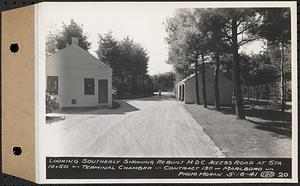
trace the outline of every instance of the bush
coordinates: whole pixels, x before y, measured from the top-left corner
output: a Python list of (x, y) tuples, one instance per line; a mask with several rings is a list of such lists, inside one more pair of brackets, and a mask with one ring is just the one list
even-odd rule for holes
[(59, 103), (57, 99), (57, 98), (54, 97), (47, 93), (46, 94), (46, 113), (51, 113), (56, 111), (60, 109)]

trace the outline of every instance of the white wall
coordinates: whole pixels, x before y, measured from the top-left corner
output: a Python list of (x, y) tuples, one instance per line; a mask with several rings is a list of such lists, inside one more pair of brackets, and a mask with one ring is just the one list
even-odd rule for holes
[[(225, 77), (220, 73), (219, 76), (219, 94), (220, 104), (226, 105), (232, 103), (232, 88), (233, 84), (231, 80), (230, 80)], [(193, 76), (189, 78), (187, 78), (187, 80), (177, 84), (177, 89), (181, 84), (185, 84), (185, 95), (184, 102), (188, 104), (192, 104), (196, 103), (195, 77)], [(213, 68), (210, 68), (206, 70), (206, 91), (207, 103), (211, 105), (214, 104), (214, 73)], [(198, 73), (198, 78), (199, 96), (200, 104), (203, 104), (203, 100), (202, 81), (202, 75)]]
[[(56, 96), (59, 101), (61, 107), (88, 107), (105, 105), (112, 106), (112, 69), (107, 65), (101, 62), (96, 58), (91, 55), (76, 45), (72, 44), (53, 55), (47, 58), (46, 63), (46, 72), (47, 76), (58, 76), (58, 95)], [(98, 79), (108, 79), (108, 104), (98, 104)], [(84, 78), (95, 78), (95, 95), (84, 95)], [(76, 104), (72, 104), (71, 99), (76, 99)]]

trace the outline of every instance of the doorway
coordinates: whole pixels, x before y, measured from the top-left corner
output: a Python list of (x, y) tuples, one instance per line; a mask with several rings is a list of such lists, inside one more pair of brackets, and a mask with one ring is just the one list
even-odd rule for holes
[(106, 79), (100, 79), (102, 80), (98, 80), (98, 103), (108, 103), (108, 80)]

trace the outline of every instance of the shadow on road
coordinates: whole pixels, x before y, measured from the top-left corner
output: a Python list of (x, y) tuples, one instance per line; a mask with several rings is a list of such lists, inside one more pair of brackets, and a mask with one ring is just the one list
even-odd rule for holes
[(130, 101), (128, 100), (115, 100), (116, 103), (119, 104), (119, 107), (115, 108), (108, 108), (102, 107), (104, 108), (90, 107), (71, 108), (65, 108), (59, 113), (64, 114), (93, 114), (97, 115), (112, 114), (125, 114), (129, 112), (132, 112), (140, 110), (128, 103)]
[(139, 98), (134, 101), (162, 101), (167, 100), (174, 101), (176, 100), (174, 95), (172, 93), (168, 93), (164, 92), (160, 97), (158, 94), (159, 93), (154, 93), (154, 96), (143, 98)]
[(269, 121), (265, 121), (261, 122), (259, 121), (255, 121), (251, 119), (245, 119), (256, 125), (255, 127), (258, 129), (272, 132), (277, 135), (273, 135), (276, 136), (281, 135), (285, 137), (291, 138), (292, 135), (291, 130), (291, 124), (287, 122)]
[[(291, 121), (292, 117), (290, 112), (281, 112), (280, 110), (270, 109), (253, 109), (245, 108), (245, 114), (246, 116), (259, 118), (264, 120), (283, 121)], [(220, 110), (223, 114), (229, 114), (233, 115), (235, 114), (235, 110), (233, 107), (229, 107), (221, 107)]]
[[(291, 124), (292, 117), (291, 112), (281, 112), (280, 110), (270, 109), (261, 108), (259, 109), (253, 109), (245, 108), (245, 113), (247, 120), (254, 124), (255, 124), (257, 129), (269, 131), (274, 133), (275, 134), (282, 135), (290, 138), (291, 136)], [(221, 107), (220, 111), (224, 114), (236, 115), (235, 114), (235, 109), (231, 107)]]
[(266, 113), (262, 112), (260, 114), (258, 110), (257, 112), (246, 111), (246, 115), (250, 112), (254, 117), (246, 116), (246, 120), (239, 120), (235, 117), (234, 109), (229, 107), (221, 107), (221, 112), (216, 111), (210, 104), (210, 109), (206, 109), (201, 105), (192, 104), (190, 105), (184, 104), (185, 107), (195, 120), (201, 125), (203, 129), (212, 139), (215, 143), (224, 153), (228, 157), (249, 157), (250, 154), (253, 157), (290, 157), (291, 153), (291, 125), (289, 121), (276, 121), (277, 117), (269, 118), (274, 120), (262, 120), (267, 116), (259, 116)]

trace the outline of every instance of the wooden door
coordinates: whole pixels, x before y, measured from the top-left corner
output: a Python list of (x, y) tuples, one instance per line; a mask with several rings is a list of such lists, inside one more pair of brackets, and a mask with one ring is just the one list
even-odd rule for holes
[(102, 80), (98, 80), (98, 103), (108, 103), (108, 80), (106, 79), (100, 79)]

